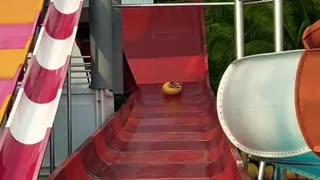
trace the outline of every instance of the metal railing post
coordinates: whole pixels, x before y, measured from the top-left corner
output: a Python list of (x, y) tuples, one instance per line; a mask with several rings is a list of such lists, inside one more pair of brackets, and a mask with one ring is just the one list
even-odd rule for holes
[(243, 2), (239, 0), (235, 0), (234, 3), (235, 7), (235, 35), (236, 55), (237, 59), (242, 58), (244, 55), (244, 25), (243, 8)]
[(51, 130), (50, 141), (50, 172), (51, 174), (54, 170), (55, 168), (55, 150), (54, 135), (54, 125), (53, 125)]
[(266, 165), (266, 162), (262, 161), (260, 161), (259, 164), (258, 178), (256, 179), (260, 180), (264, 180), (264, 173)]
[[(274, 15), (275, 33), (274, 31), (275, 37), (274, 36), (275, 45), (275, 50), (276, 52), (280, 52), (283, 51), (283, 0), (274, 0)], [(266, 162), (262, 161), (260, 161), (259, 166), (258, 180), (263, 180), (264, 176), (265, 166), (266, 166)]]
[(72, 152), (72, 112), (71, 91), (71, 58), (70, 61), (68, 68), (67, 77), (67, 134), (68, 154), (69, 156)]
[[(280, 52), (284, 50), (284, 42), (283, 44), (284, 38), (284, 26), (283, 7), (283, 0), (274, 0), (274, 40), (275, 52)], [(276, 167), (275, 170), (275, 179), (281, 180), (285, 180), (286, 178), (286, 170), (279, 167)]]
[(276, 52), (280, 52), (283, 51), (283, 35), (284, 37), (283, 32), (284, 21), (283, 14), (283, 0), (274, 0), (274, 31), (275, 38), (274, 36), (275, 46), (275, 50)]
[(101, 101), (100, 90), (95, 90), (95, 101), (96, 99), (95, 104), (96, 102), (95, 107), (96, 107), (95, 110), (96, 108), (95, 124), (95, 129), (98, 129), (100, 126), (101, 116), (102, 112), (101, 114), (101, 109), (98, 107), (101, 107)]

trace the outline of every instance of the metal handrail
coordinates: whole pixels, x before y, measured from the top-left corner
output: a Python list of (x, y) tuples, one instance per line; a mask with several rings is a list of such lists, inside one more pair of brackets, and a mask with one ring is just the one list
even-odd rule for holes
[[(140, 7), (176, 7), (174, 6), (182, 7), (186, 7), (205, 6), (232, 6), (236, 4), (233, 2), (207, 2), (193, 3), (189, 2), (187, 3), (162, 3), (144, 4), (114, 4), (111, 6), (117, 8), (121, 8)], [(257, 1), (245, 2), (242, 4), (247, 5), (253, 4), (264, 3), (273, 2), (273, 0), (261, 0)]]
[(90, 82), (72, 82), (72, 85), (90, 85)]
[(296, 166), (320, 166), (320, 163), (316, 162), (294, 162), (281, 160), (277, 160), (268, 158), (260, 158), (253, 156), (251, 156), (251, 160), (252, 159), (259, 161), (263, 161), (268, 163), (271, 164), (287, 165)]
[(181, 7), (192, 6), (223, 6), (234, 5), (234, 2), (205, 2), (201, 3), (162, 3), (144, 4), (113, 4), (112, 7), (121, 8), (139, 7), (172, 7), (177, 6)]
[(89, 75), (87, 76), (78, 76), (80, 77), (71, 76), (71, 79), (87, 79), (92, 77)]
[(249, 2), (245, 2), (244, 5), (249, 5), (256, 4), (265, 3), (274, 2), (274, 0), (263, 0), (259, 1), (255, 1)]
[[(91, 70), (87, 69), (83, 70), (71, 70), (71, 73), (78, 73), (91, 72)], [(72, 65), (71, 67), (73, 67)]]
[[(87, 59), (91, 58), (91, 56), (71, 56), (71, 59), (81, 59), (79, 58)], [(33, 57), (27, 57), (27, 59), (31, 59)]]
[[(71, 85), (90, 85), (91, 79), (91, 74), (90, 76), (91, 69), (90, 71), (91, 63), (73, 63), (71, 62), (71, 80), (73, 79), (78, 79), (76, 80), (82, 79), (86, 79), (89, 81), (87, 82), (73, 82), (71, 81)], [(78, 74), (80, 73), (86, 73), (86, 76), (72, 76), (72, 74)], [(87, 58), (91, 56), (89, 56), (72, 56), (72, 58)], [(22, 81), (17, 82), (17, 88), (21, 87), (22, 83)], [(75, 69), (73, 70), (72, 68), (74, 67), (84, 67), (85, 69)], [(67, 81), (65, 81), (65, 87), (67, 87)], [(25, 67), (26, 69), (28, 65), (27, 62)]]
[(91, 63), (73, 63), (72, 62), (71, 67), (90, 67), (91, 65)]
[(90, 56), (71, 56), (72, 59), (74, 59), (78, 58), (79, 60), (79, 58), (88, 59), (92, 57)]

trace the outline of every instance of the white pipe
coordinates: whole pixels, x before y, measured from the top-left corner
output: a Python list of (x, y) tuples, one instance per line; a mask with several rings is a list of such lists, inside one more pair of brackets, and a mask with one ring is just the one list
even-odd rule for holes
[[(198, 3), (158, 3), (150, 4), (152, 3), (146, 4), (114, 4), (111, 6), (118, 8), (122, 8), (139, 7), (172, 7), (177, 6), (181, 7), (190, 6), (228, 6), (235, 5), (235, 3), (233, 2), (202, 2)], [(256, 4), (260, 3), (264, 3), (273, 2), (273, 0), (262, 0), (258, 1), (255, 1), (242, 3), (245, 5)]]
[(274, 39), (275, 43), (275, 50), (276, 52), (280, 52), (283, 51), (283, 28), (284, 24), (283, 19), (283, 0), (274, 0), (274, 25), (275, 30), (274, 35), (275, 35)]
[(266, 165), (266, 162), (262, 161), (259, 162), (259, 167), (258, 178), (256, 179), (260, 180), (264, 180), (264, 173)]
[(133, 7), (162, 7), (183, 6), (219, 6), (234, 5), (234, 3), (232, 2), (204, 2), (200, 3), (163, 3), (145, 4), (114, 4), (111, 6), (116, 7), (124, 8)]
[(239, 0), (235, 0), (234, 5), (235, 3), (235, 30), (236, 54), (237, 59), (244, 57), (244, 25), (243, 8), (243, 2)]

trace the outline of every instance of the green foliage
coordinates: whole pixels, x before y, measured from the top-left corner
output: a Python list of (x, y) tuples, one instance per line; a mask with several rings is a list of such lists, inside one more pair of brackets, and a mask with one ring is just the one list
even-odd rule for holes
[[(206, 8), (205, 16), (206, 26), (209, 59), (210, 79), (214, 90), (217, 90), (218, 84), (222, 75), (227, 67), (235, 58), (234, 27), (234, 6), (229, 6), (227, 7), (214, 7)], [(263, 4), (246, 5), (244, 9), (245, 41), (245, 55), (250, 55), (271, 52), (274, 50), (274, 40), (273, 7), (273, 3), (267, 3)], [(305, 28), (320, 19), (320, 0), (284, 0), (284, 46), (285, 50), (302, 49), (303, 47), (301, 40)], [(221, 2), (221, 0), (206, 0), (209, 2)], [(233, 2), (233, 0), (228, 1)]]

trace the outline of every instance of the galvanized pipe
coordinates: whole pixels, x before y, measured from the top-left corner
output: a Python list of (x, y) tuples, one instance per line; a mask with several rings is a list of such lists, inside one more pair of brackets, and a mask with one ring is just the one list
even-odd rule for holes
[(71, 67), (87, 67), (91, 66), (91, 63), (73, 63), (72, 62)]
[(91, 78), (90, 74), (89, 76), (83, 76), (75, 77), (71, 77), (71, 79), (86, 79)]
[(101, 102), (99, 91), (101, 90), (95, 90), (95, 101), (96, 99), (95, 104), (96, 109), (95, 124), (95, 129), (98, 129), (100, 125), (100, 112), (99, 107), (101, 106), (99, 106)]
[[(283, 7), (283, 0), (274, 0), (274, 40), (275, 52), (280, 52), (284, 50), (284, 42), (283, 44), (284, 38), (284, 26)], [(287, 179), (286, 176), (286, 170), (279, 167), (276, 167), (274, 178), (278, 180), (283, 180)]]
[(314, 166), (320, 166), (320, 162), (294, 162), (290, 161), (278, 160), (267, 158), (262, 158), (254, 156), (251, 156), (251, 159), (253, 159), (257, 161), (263, 161), (273, 164), (283, 165), (290, 166), (294, 165), (299, 166), (311, 167)]
[[(92, 57), (90, 56), (71, 56), (72, 59), (78, 58), (82, 58), (87, 59)], [(27, 57), (27, 59), (31, 59), (33, 57)]]
[(244, 57), (244, 23), (243, 6), (243, 2), (239, 0), (235, 0), (234, 2), (235, 6), (235, 33), (236, 51), (236, 55), (237, 59)]
[(255, 1), (249, 2), (244, 2), (244, 5), (259, 4), (262, 3), (267, 3), (275, 1), (273, 0), (263, 0), (259, 1)]
[(72, 113), (71, 91), (71, 67), (69, 63), (69, 65), (67, 75), (67, 134), (68, 154), (69, 156), (72, 152)]
[(73, 82), (75, 83), (71, 83), (74, 85), (90, 85), (90, 82)]
[(283, 0), (274, 0), (274, 32), (275, 38), (274, 36), (275, 46), (275, 50), (276, 52), (280, 52), (283, 51), (283, 47), (284, 33), (283, 29), (284, 25), (283, 10)]
[[(119, 8), (125, 8), (142, 7), (186, 7), (205, 6), (232, 6), (236, 4), (233, 2), (204, 2), (194, 3), (188, 2), (190, 3), (162, 3), (144, 4), (113, 4), (112, 7)], [(242, 3), (245, 5), (253, 4), (264, 3), (273, 2), (273, 0), (262, 0), (258, 1), (248, 2)]]
[(106, 90), (100, 90), (101, 105), (100, 108), (101, 106), (101, 117), (100, 121), (101, 119), (100, 126), (101, 126), (105, 120), (105, 110), (106, 112), (105, 105), (105, 100), (104, 91)]
[(54, 135), (54, 125), (51, 130), (50, 141), (50, 173), (52, 173), (54, 171), (55, 167), (55, 150)]
[(266, 162), (262, 161), (260, 161), (259, 164), (258, 178), (256, 179), (260, 180), (264, 180), (264, 173), (266, 165)]
[(87, 59), (92, 57), (90, 56), (72, 56), (70, 57), (74, 59), (75, 58), (82, 58)]
[(78, 73), (91, 72), (91, 70), (86, 69), (84, 70), (71, 70), (71, 73)]
[(234, 3), (232, 2), (203, 2), (201, 3), (163, 3), (145, 4), (113, 4), (112, 7), (121, 8), (139, 7), (175, 7), (173, 6), (185, 7), (204, 6), (223, 6), (234, 5)]

